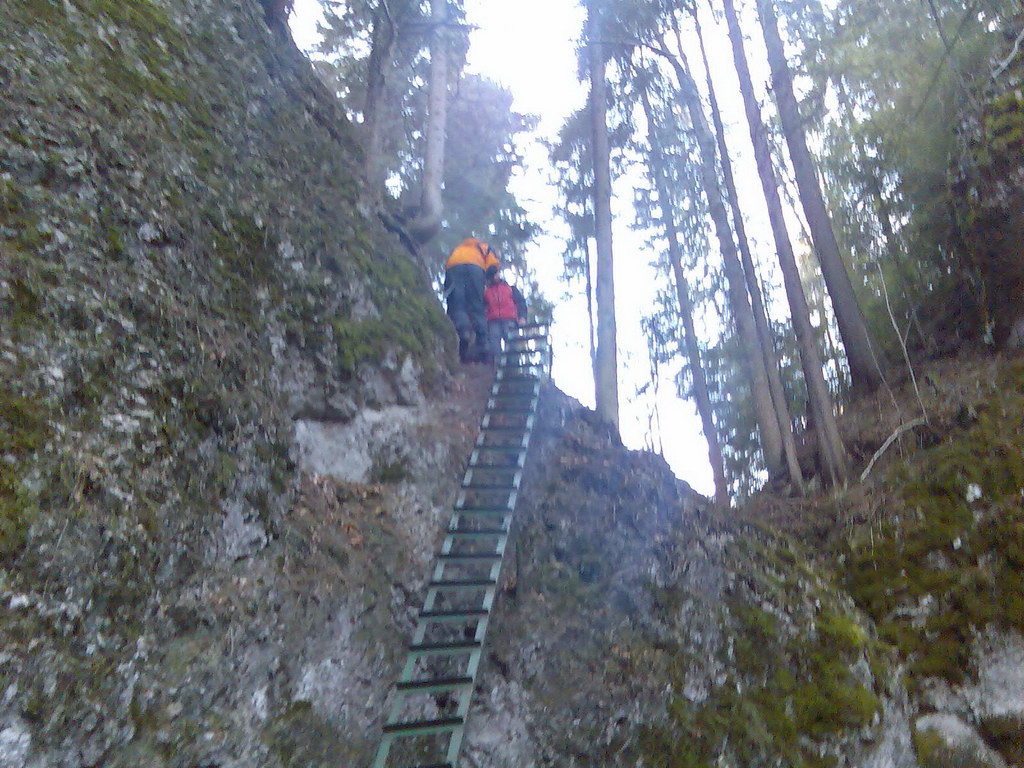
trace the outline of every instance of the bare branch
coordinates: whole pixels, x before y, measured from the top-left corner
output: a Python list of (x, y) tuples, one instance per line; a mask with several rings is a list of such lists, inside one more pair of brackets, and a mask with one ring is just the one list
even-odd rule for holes
[(994, 80), (999, 77), (1017, 56), (1021, 45), (1024, 40), (1024, 29), (1022, 29), (1015, 41), (1010, 53), (999, 65), (992, 73), (991, 77)]
[(865, 481), (876, 462), (892, 444), (904, 433), (918, 426), (923, 426), (925, 423), (924, 419), (919, 418), (898, 427), (875, 453), (860, 477), (861, 484)]

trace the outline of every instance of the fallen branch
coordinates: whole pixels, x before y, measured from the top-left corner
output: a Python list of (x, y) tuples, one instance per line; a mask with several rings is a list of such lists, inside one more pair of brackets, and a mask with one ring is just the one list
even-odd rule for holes
[(860, 483), (865, 481), (876, 462), (892, 444), (904, 433), (916, 427), (926, 424), (925, 418), (918, 418), (914, 420), (898, 427), (875, 453), (867, 466), (860, 476)]
[(992, 73), (992, 79), (994, 80), (998, 78), (1007, 67), (1011, 64), (1013, 60), (1018, 54), (1021, 45), (1024, 40), (1024, 30), (1022, 30), (1015, 40), (1011, 51), (1004, 61), (1002, 61)]

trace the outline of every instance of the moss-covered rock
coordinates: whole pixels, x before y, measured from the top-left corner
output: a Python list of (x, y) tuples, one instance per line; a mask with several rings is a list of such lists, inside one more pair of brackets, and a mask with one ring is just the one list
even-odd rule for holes
[(854, 598), (879, 624), (881, 636), (896, 646), (909, 662), (908, 674), (913, 682), (936, 676), (956, 685), (971, 673), (971, 645), (977, 633), (990, 625), (1009, 631), (1024, 632), (1024, 576), (1022, 572), (1024, 545), (1024, 515), (1019, 502), (1024, 483), (1024, 411), (1023, 368), (1019, 363), (1004, 367), (998, 395), (978, 407), (978, 421), (945, 443), (912, 458), (894, 472), (889, 481), (891, 503), (880, 525), (874, 523), (870, 536), (854, 535), (844, 563), (844, 581)]
[[(912, 766), (907, 725), (898, 715), (902, 693), (893, 655), (875, 636), (874, 629), (825, 572), (812, 565), (806, 554), (777, 534), (708, 512), (704, 502), (676, 480), (657, 456), (627, 452), (596, 417), (554, 396), (545, 399), (537, 435), (539, 447), (528, 468), (514, 592), (498, 610), (490, 681), (502, 694), (493, 693), (469, 739), (470, 755), (491, 765), (564, 765), (567, 754), (571, 764), (684, 768), (721, 765), (808, 766)], [(528, 724), (534, 746), (488, 744), (488, 720), (498, 720), (513, 735)], [(901, 733), (907, 749), (890, 747), (888, 733)]]
[(1006, 760), (1009, 765), (1024, 765), (1024, 713), (1014, 715), (996, 715), (984, 718), (980, 721), (980, 732), (987, 742)]
[[(448, 377), (445, 318), (430, 287), (395, 239), (357, 210), (360, 156), (348, 120), (282, 30), (271, 31), (256, 0), (16, 0), (0, 4), (0, 631), (5, 691), (0, 723), (24, 723), (32, 739), (26, 765), (214, 765), (229, 759), (276, 766), (292, 758), (259, 739), (290, 708), (302, 659), (277, 660), (283, 646), (295, 648), (301, 627), (320, 626), (323, 614), (294, 605), (308, 594), (287, 587), (296, 576), (292, 551), (314, 534), (292, 520), (299, 485), (292, 419), (308, 404), (343, 397), (354, 410), (409, 400), (409, 390), (438, 393)], [(389, 582), (382, 567), (372, 571), (374, 588), (349, 590), (366, 615), (389, 619)], [(350, 741), (364, 738), (365, 724), (340, 719), (337, 725)], [(372, 592), (379, 607), (371, 610), (360, 601)], [(334, 556), (335, 569), (358, 567)], [(286, 611), (296, 626), (281, 626)], [(344, 600), (331, 591), (335, 611)]]

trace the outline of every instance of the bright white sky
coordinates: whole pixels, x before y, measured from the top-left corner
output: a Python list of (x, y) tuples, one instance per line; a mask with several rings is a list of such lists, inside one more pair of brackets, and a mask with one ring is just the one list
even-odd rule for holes
[[(532, 245), (527, 257), (548, 297), (557, 303), (553, 333), (556, 345), (554, 377), (560, 388), (592, 408), (594, 399), (587, 341), (586, 303), (581, 296), (565, 296), (565, 286), (560, 283), (563, 225), (553, 213), (558, 197), (540, 140), (554, 137), (566, 116), (585, 102), (586, 90), (576, 79), (576, 50), (584, 15), (576, 0), (465, 0), (469, 23), (480, 27), (472, 32), (468, 67), (508, 87), (514, 95), (514, 109), (541, 117), (537, 140), (523, 148), (528, 168), (514, 183), (514, 191), (533, 219), (548, 231)], [(671, 378), (681, 364), (663, 373), (656, 396), (635, 394), (649, 379), (650, 366), (640, 324), (642, 312), (653, 306), (658, 278), (650, 264), (654, 256), (644, 244), (642, 236), (630, 230), (632, 189), (625, 178), (616, 184), (613, 204), (619, 346), (621, 430), (624, 442), (631, 448), (651, 447), (651, 414), (656, 406), (661, 434), (655, 424), (653, 444), (661, 447), (674, 472), (702, 493), (714, 492), (705, 441), (692, 403), (677, 399)], [(316, 36), (315, 27), (319, 12), (318, 0), (297, 0), (292, 26), (299, 47), (310, 48)], [(729, 104), (722, 104), (728, 118)]]

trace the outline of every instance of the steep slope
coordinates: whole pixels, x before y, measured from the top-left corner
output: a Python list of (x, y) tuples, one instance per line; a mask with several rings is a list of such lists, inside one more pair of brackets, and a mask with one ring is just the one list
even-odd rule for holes
[(901, 685), (892, 676), (892, 660), (865, 619), (827, 577), (815, 571), (792, 544), (770, 533), (710, 513), (706, 501), (675, 479), (661, 458), (625, 450), (594, 414), (552, 391), (544, 401), (523, 508), (512, 589), (499, 610), (488, 686), (469, 741), (470, 766), (679, 766), (748, 765), (897, 767), (914, 765)]

